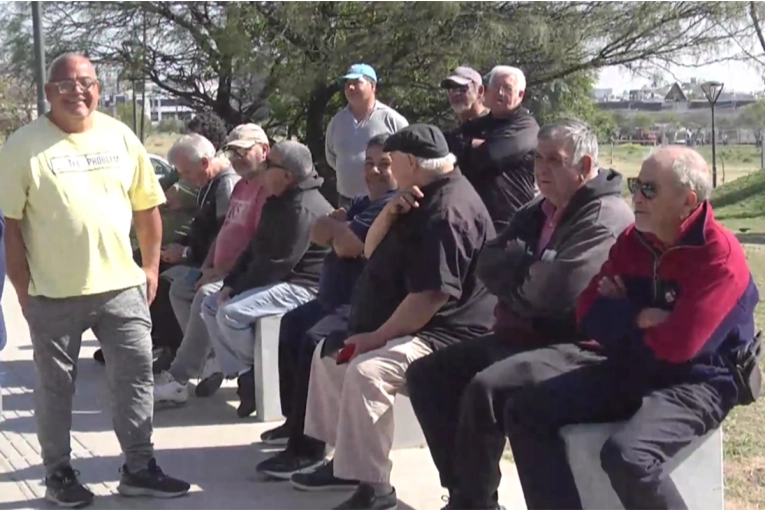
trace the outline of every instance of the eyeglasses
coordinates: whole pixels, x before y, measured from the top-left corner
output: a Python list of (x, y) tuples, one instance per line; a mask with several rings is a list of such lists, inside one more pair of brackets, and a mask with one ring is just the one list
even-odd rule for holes
[(454, 95), (461, 94), (466, 94), (469, 90), (469, 86), (465, 85), (466, 86), (458, 86), (455, 85), (447, 87), (447, 93), (450, 94)]
[(656, 183), (650, 182), (643, 182), (636, 178), (628, 178), (627, 182), (630, 193), (634, 195), (639, 191), (644, 198), (648, 200), (651, 200), (657, 197), (658, 189)]
[(231, 147), (226, 150), (229, 159), (235, 158), (242, 159), (246, 157), (252, 148), (253, 147), (247, 148), (235, 148)]
[(78, 85), (85, 91), (89, 90), (99, 83), (97, 79), (92, 77), (80, 77), (74, 80), (64, 80), (50, 83), (54, 85), (60, 94), (67, 94), (75, 92)]

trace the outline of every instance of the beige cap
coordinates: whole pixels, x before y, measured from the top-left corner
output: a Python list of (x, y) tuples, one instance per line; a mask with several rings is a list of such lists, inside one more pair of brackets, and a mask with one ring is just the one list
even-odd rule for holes
[(270, 144), (267, 136), (263, 129), (258, 125), (253, 123), (238, 125), (228, 135), (225, 146), (226, 148), (230, 147), (249, 148), (257, 143), (266, 144)]

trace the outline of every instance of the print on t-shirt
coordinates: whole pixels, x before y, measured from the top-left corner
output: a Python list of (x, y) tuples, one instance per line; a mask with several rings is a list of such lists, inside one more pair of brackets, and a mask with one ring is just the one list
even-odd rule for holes
[(66, 156), (57, 156), (50, 159), (49, 164), (52, 171), (56, 175), (67, 172), (85, 172), (110, 168), (119, 168), (122, 162), (123, 154), (111, 152), (106, 153), (86, 154)]

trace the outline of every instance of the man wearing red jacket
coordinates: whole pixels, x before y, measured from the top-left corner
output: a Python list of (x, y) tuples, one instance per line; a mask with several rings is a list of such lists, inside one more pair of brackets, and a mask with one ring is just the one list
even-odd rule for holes
[(626, 421), (605, 443), (600, 456), (602, 466), (625, 508), (680, 509), (688, 507), (664, 468), (667, 462), (684, 447), (699, 442), (704, 435), (719, 426), (733, 406), (741, 402), (743, 391), (726, 361), (754, 345), (755, 331), (753, 312), (760, 298), (747, 265), (745, 253), (734, 235), (715, 220), (709, 200), (712, 187), (707, 165), (701, 156), (690, 148), (671, 146), (658, 149), (643, 162), (639, 177), (630, 181), (636, 221), (615, 243), (604, 266), (579, 298), (577, 315), (580, 331), (606, 356), (604, 361), (522, 389), (505, 406), (505, 425), (529, 508), (583, 508), (558, 430), (568, 424)]

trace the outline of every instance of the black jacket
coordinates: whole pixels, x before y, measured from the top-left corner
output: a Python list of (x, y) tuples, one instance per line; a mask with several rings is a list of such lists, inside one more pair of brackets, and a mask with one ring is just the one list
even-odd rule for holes
[(189, 255), (186, 263), (196, 266), (200, 266), (207, 256), (211, 246), (223, 224), (233, 188), (241, 177), (230, 167), (218, 173), (208, 184), (200, 188), (197, 197), (198, 209), (190, 225), (188, 234), (182, 236), (176, 241), (180, 244), (189, 248)]
[[(504, 229), (516, 211), (522, 207), (535, 196), (536, 190), (533, 173), (534, 157), (539, 127), (533, 116), (524, 108), (518, 108), (509, 117), (500, 119), (491, 114), (472, 119), (461, 126), (458, 134), (451, 133), (447, 140), (450, 144), (450, 149), (458, 158), (458, 165), (485, 203), (498, 232)], [(485, 140), (480, 146), (473, 148), (471, 142), (475, 139)]]
[(330, 249), (311, 243), (311, 231), (317, 219), (331, 212), (333, 208), (318, 190), (324, 181), (315, 172), (295, 187), (278, 196), (271, 196), (265, 202), (258, 227), (249, 245), (238, 259), (233, 269), (224, 280), (224, 286), (233, 288), (232, 295), (239, 294), (248, 290), (281, 282), (287, 282), (306, 287), (317, 291), (324, 258)]

